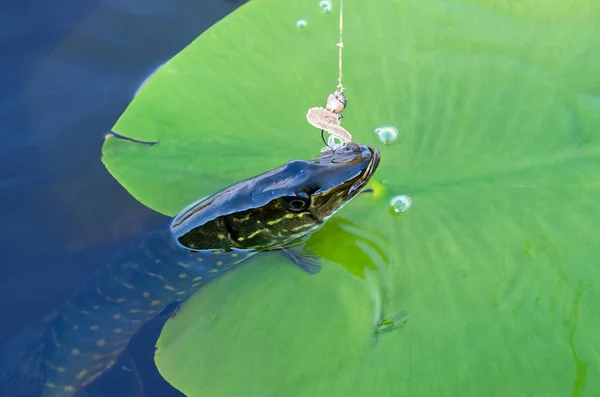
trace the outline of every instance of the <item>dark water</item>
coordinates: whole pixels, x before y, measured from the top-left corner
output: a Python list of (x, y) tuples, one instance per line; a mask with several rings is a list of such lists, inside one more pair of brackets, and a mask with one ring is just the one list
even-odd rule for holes
[[(100, 160), (103, 137), (124, 110), (139, 86), (154, 69), (174, 55), (205, 30), (244, 2), (216, 0), (210, 2), (153, 0), (67, 0), (59, 2), (8, 0), (0, 4), (0, 207), (2, 212), (0, 234), (0, 337), (4, 339), (16, 335), (27, 325), (36, 322), (68, 296), (95, 269), (107, 262), (121, 245), (160, 222), (163, 217), (145, 208), (129, 195), (106, 171)], [(158, 319), (143, 329), (127, 347), (147, 396), (180, 396), (157, 373), (152, 360), (154, 344), (163, 322)], [(118, 395), (119, 382), (131, 382), (132, 376), (115, 373), (90, 390), (90, 396)]]

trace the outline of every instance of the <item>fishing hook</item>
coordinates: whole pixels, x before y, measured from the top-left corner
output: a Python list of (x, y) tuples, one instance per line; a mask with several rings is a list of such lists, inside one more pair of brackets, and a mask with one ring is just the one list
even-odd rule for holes
[(333, 151), (334, 151), (334, 148), (329, 145), (328, 143), (329, 142), (325, 140), (324, 134), (324, 130), (321, 130), (321, 136), (323, 141), (327, 147)]

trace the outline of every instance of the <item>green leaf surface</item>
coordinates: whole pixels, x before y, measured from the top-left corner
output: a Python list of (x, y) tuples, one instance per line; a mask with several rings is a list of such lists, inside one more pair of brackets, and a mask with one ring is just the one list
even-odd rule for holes
[[(378, 146), (383, 154), (373, 196), (361, 195), (313, 236), (309, 244), (323, 259), (323, 272), (311, 277), (275, 255), (255, 259), (213, 282), (194, 295), (167, 324), (159, 340), (156, 361), (162, 376), (189, 396), (249, 397), (292, 396), (598, 396), (600, 392), (600, 315), (600, 240), (597, 236), (600, 217), (600, 3), (590, 0), (511, 1), (463, 0), (344, 2), (344, 82), (349, 100), (343, 124), (360, 143)], [(320, 106), (336, 85), (338, 2), (325, 14), (316, 0), (253, 0), (214, 26), (163, 67), (142, 90), (114, 128), (117, 133), (136, 139), (161, 141), (151, 147), (109, 138), (104, 145), (104, 161), (111, 172), (139, 201), (170, 215), (192, 200), (296, 158), (313, 156), (320, 149), (318, 131), (308, 125), (304, 114), (310, 106)], [(387, 203), (398, 193), (411, 197), (413, 206), (401, 216), (391, 216)], [(400, 130), (398, 141), (383, 145), (373, 129), (388, 125)], [(400, 314), (397, 329), (377, 334), (377, 322)], [(308, 22), (303, 29), (295, 25), (301, 18)]]

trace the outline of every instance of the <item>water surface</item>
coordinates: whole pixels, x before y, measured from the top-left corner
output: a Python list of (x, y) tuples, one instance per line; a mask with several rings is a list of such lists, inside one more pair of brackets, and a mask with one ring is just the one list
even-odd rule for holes
[[(127, 106), (141, 83), (158, 66), (173, 56), (207, 28), (239, 6), (243, 1), (192, 2), (98, 0), (68, 1), (59, 3), (10, 1), (3, 4), (0, 20), (0, 134), (0, 204), (2, 219), (0, 230), (0, 338), (9, 338), (21, 332), (26, 325), (36, 322), (66, 298), (94, 270), (106, 263), (123, 244), (160, 222), (163, 218), (139, 204), (109, 175), (100, 161), (101, 147), (104, 136)], [(152, 359), (153, 347), (162, 323), (156, 320), (135, 337), (129, 348), (143, 382), (146, 396), (180, 396), (156, 373)], [(128, 379), (116, 377), (93, 392), (92, 396), (117, 395), (118, 383)]]

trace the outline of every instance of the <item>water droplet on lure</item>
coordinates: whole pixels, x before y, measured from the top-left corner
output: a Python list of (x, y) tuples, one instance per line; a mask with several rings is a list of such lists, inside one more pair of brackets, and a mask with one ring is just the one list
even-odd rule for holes
[(412, 201), (409, 196), (403, 195), (399, 195), (391, 199), (390, 204), (390, 209), (393, 214), (401, 214), (407, 211), (411, 207)]
[(331, 1), (324, 0), (319, 3), (320, 8), (326, 13), (331, 12), (332, 8), (332, 4)]
[(296, 22), (297, 27), (302, 28), (306, 27), (307, 23), (307, 21), (305, 20), (299, 20), (298, 22), (297, 20), (297, 24)]
[(380, 127), (375, 129), (375, 133), (379, 136), (380, 141), (384, 143), (384, 144), (388, 144), (393, 142), (397, 139), (398, 135), (398, 131), (395, 127), (391, 126), (386, 126), (384, 127)]

